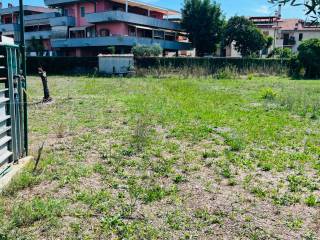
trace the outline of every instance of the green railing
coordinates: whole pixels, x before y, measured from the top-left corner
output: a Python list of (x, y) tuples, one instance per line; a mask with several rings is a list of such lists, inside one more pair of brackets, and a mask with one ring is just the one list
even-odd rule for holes
[(25, 102), (24, 95), (25, 79), (20, 74), (20, 51), (18, 46), (14, 45), (6, 45), (0, 44), (0, 177), (5, 174), (7, 170), (11, 167), (11, 165), (23, 157), (27, 155), (27, 128), (25, 118)]

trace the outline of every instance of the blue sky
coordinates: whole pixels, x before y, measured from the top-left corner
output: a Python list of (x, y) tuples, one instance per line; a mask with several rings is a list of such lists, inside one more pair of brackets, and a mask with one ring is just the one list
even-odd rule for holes
[[(237, 14), (238, 15), (252, 16), (259, 15), (257, 16), (264, 15), (269, 15), (275, 12), (275, 8), (273, 5), (268, 3), (268, 0), (215, 0), (222, 5), (221, 6), (226, 16), (229, 17)], [(152, 3), (152, 4), (173, 9), (180, 10), (183, 4), (183, 0), (140, 0), (140, 1)], [(294, 7), (287, 6), (282, 10), (283, 17), (290, 18), (305, 18), (303, 13), (303, 9)], [(43, 5), (43, 0), (24, 0), (25, 4), (36, 5)], [(9, 2), (13, 2), (16, 6), (18, 4), (18, 0), (12, 0)], [(3, 0), (4, 6), (6, 6), (9, 1), (7, 0)]]

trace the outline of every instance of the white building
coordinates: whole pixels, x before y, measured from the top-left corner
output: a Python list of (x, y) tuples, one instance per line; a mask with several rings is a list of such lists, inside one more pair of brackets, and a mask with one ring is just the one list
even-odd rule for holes
[(293, 52), (297, 52), (298, 48), (302, 41), (307, 40), (313, 38), (320, 38), (320, 27), (304, 21), (300, 19), (284, 19), (276, 17), (251, 17), (250, 20), (254, 22), (259, 29), (267, 36), (273, 36), (274, 42), (271, 48), (290, 48)]
[[(261, 30), (264, 35), (273, 37), (274, 41), (271, 47), (261, 52), (262, 56), (266, 56), (275, 48), (290, 48), (293, 52), (297, 52), (298, 48), (302, 41), (307, 40), (313, 38), (320, 38), (320, 27), (300, 19), (283, 19), (279, 16), (270, 16), (266, 17), (250, 17), (249, 19)], [(226, 50), (226, 57), (241, 57), (241, 54), (235, 50), (233, 46), (229, 46)]]

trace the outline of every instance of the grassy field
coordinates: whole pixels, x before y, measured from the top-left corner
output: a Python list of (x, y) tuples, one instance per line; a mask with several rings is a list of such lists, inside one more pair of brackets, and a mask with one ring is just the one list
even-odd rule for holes
[[(31, 151), (36, 157), (39, 146), (45, 141), (44, 151), (38, 168), (34, 173), (32, 163), (8, 188), (0, 197), (0, 239), (256, 239), (320, 239), (320, 86), (318, 81), (298, 81), (274, 77), (263, 78), (251, 76), (247, 79), (231, 80), (167, 78), (141, 78), (123, 79), (79, 77), (49, 77), (50, 85), (55, 102), (51, 104), (30, 106), (30, 127)], [(39, 79), (31, 77), (28, 92), (30, 102), (40, 101), (42, 92)]]

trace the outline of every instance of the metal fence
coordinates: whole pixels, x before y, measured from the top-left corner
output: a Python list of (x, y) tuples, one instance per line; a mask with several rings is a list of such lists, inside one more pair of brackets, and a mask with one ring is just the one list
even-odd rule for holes
[(23, 77), (19, 74), (20, 70), (20, 56), (19, 47), (15, 45), (10, 45), (0, 44), (0, 177), (6, 174), (10, 169), (11, 165), (21, 158), (25, 156), (27, 151), (26, 139), (27, 131), (26, 122), (24, 118), (24, 90), (25, 82)]

